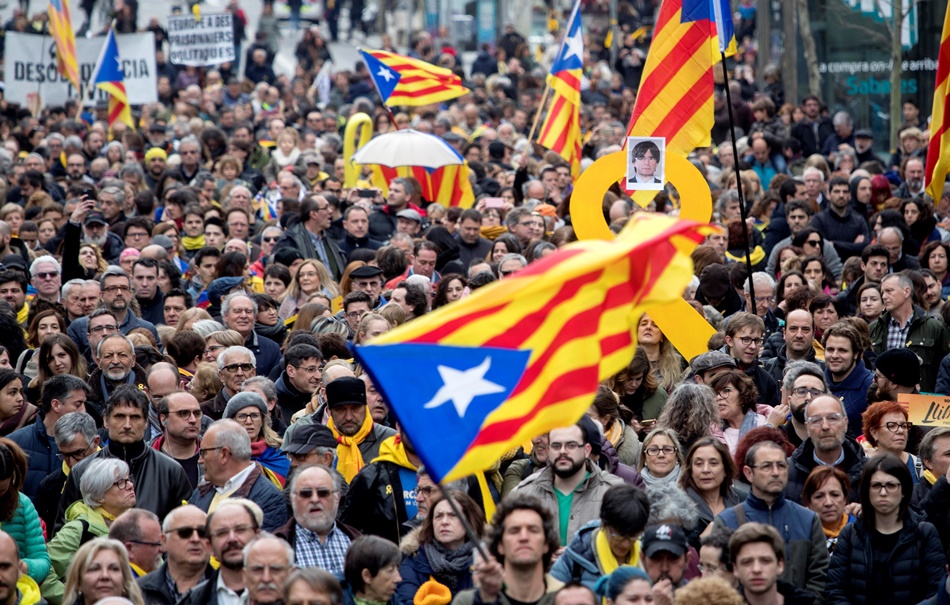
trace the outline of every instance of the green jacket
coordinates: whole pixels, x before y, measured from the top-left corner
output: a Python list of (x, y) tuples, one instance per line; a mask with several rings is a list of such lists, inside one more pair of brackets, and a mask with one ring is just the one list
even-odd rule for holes
[(48, 544), (48, 548), (51, 562), (51, 569), (41, 587), (43, 596), (53, 605), (59, 605), (62, 601), (64, 589), (64, 581), (68, 567), (77, 550), (84, 542), (95, 537), (107, 536), (109, 531), (104, 518), (98, 510), (88, 506), (84, 501), (80, 500), (69, 506), (65, 512), (66, 523)]
[[(921, 359), (920, 378), (920, 389), (924, 392), (934, 392), (940, 362), (950, 349), (950, 331), (942, 321), (935, 317), (926, 315), (922, 308), (914, 305), (907, 338), (906, 347)], [(878, 354), (887, 350), (887, 336), (891, 318), (890, 312), (886, 311), (869, 326), (873, 351)]]
[(10, 520), (2, 522), (2, 530), (10, 535), (18, 546), (21, 560), (26, 562), (29, 576), (38, 582), (45, 577), (49, 570), (49, 559), (39, 516), (31, 500), (20, 492), (17, 506)]

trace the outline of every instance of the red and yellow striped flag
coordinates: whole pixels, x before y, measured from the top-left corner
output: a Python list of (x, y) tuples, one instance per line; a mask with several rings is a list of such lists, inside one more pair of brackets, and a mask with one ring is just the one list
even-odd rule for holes
[(461, 78), (448, 69), (430, 64), (424, 61), (407, 57), (386, 51), (360, 49), (371, 77), (385, 105), (390, 106), (421, 106), (439, 103), (459, 97), (471, 91), (462, 84)]
[(57, 70), (72, 83), (78, 94), (82, 93), (79, 72), (75, 36), (72, 26), (68, 0), (49, 0), (48, 8), (49, 30), (55, 42), (57, 50)]
[(947, 174), (950, 170), (950, 113), (950, 5), (948, 7), (944, 22), (938, 56), (938, 62), (932, 112), (929, 144), (926, 162), (926, 191), (935, 200), (940, 200)]
[[(355, 349), (355, 355), (372, 376), (434, 481), (449, 481), (487, 469), (507, 451), (551, 429), (575, 423), (589, 407), (599, 383), (629, 364), (636, 347), (636, 325), (645, 308), (677, 300), (692, 275), (692, 264), (683, 244), (700, 241), (713, 228), (652, 213), (637, 213), (615, 241), (589, 240), (575, 243), (459, 301), (410, 322)], [(412, 380), (406, 380), (406, 368), (412, 368)]]
[(575, 178), (580, 175), (581, 145), (580, 115), (581, 97), (581, 81), (584, 52), (583, 35), (578, 1), (575, 5), (565, 29), (565, 37), (548, 77), (548, 83), (553, 92), (552, 100), (542, 127), (538, 142), (543, 146), (556, 152), (571, 165), (572, 174)]
[(436, 202), (447, 207), (458, 206), (464, 208), (470, 208), (474, 203), (474, 194), (469, 176), (470, 172), (467, 162), (461, 165), (449, 165), (433, 170), (418, 166), (412, 166), (390, 167), (378, 165), (370, 165), (371, 173), (370, 179), (374, 187), (381, 189), (384, 196), (388, 195), (388, 184), (398, 177), (415, 177), (422, 186), (422, 198), (430, 202)]
[[(709, 145), (714, 120), (713, 97), (714, 84), (712, 67), (721, 58), (714, 11), (715, 7), (712, 0), (663, 0), (659, 10), (653, 38), (647, 58), (628, 131), (629, 136), (646, 137), (666, 137), (666, 150), (685, 157), (697, 147)], [(727, 8), (722, 18), (731, 21)]]

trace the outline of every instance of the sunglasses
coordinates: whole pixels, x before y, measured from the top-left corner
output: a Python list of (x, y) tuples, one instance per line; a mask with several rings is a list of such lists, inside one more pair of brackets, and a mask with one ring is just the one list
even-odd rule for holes
[(33, 276), (42, 279), (51, 279), (59, 276), (59, 272), (40, 272), (33, 274)]
[(249, 363), (238, 363), (236, 364), (231, 364), (223, 367), (222, 369), (230, 373), (237, 372), (239, 369), (244, 372), (249, 372), (256, 367)]
[(297, 496), (306, 500), (312, 499), (315, 493), (319, 499), (326, 499), (336, 492), (336, 490), (332, 490), (328, 488), (302, 488), (297, 491)]
[(190, 539), (195, 532), (199, 538), (204, 539), (208, 536), (204, 527), (180, 527), (171, 529), (164, 533), (168, 534), (175, 533), (180, 539), (185, 540)]
[(277, 236), (273, 236), (275, 237), (262, 237), (262, 241), (268, 243), (274, 242), (278, 241), (279, 237)]

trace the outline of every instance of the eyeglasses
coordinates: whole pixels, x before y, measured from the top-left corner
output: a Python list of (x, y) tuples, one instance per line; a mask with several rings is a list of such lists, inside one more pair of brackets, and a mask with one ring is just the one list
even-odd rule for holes
[(307, 367), (297, 366), (293, 366), (298, 370), (307, 373), (312, 374), (318, 372), (322, 369), (320, 366), (315, 365)]
[(647, 455), (653, 457), (657, 456), (661, 453), (667, 456), (674, 455), (678, 449), (672, 446), (665, 446), (661, 447), (655, 446), (651, 446), (645, 450)]
[(190, 539), (196, 532), (200, 539), (204, 539), (208, 536), (204, 527), (190, 527), (186, 526), (186, 527), (173, 528), (164, 533), (168, 534), (175, 533), (180, 539), (185, 540)]
[(189, 420), (193, 415), (196, 420), (201, 420), (203, 416), (203, 412), (199, 409), (197, 410), (179, 410), (175, 412), (170, 412), (178, 416), (181, 420), (185, 421)]
[(353, 311), (346, 313), (346, 317), (353, 319), (360, 319), (369, 312), (366, 310), (359, 311)]
[(161, 547), (163, 545), (159, 542), (151, 542), (136, 540), (128, 540), (126, 541), (135, 544), (157, 548)]
[(88, 454), (92, 448), (88, 446), (87, 448), (68, 452), (61, 451), (56, 454), (56, 456), (59, 460), (64, 461), (71, 459), (77, 461), (83, 460)]
[(806, 423), (813, 427), (818, 427), (822, 425), (827, 421), (831, 425), (836, 425), (844, 419), (844, 415), (837, 413), (829, 414), (825, 416), (815, 416), (807, 418)]
[(900, 490), (901, 484), (897, 482), (872, 482), (870, 485), (870, 490), (873, 492), (879, 492), (882, 490), (889, 494), (894, 492)]
[(224, 446), (219, 446), (221, 447), (203, 448), (199, 448), (199, 457), (201, 458), (206, 457), (207, 453), (212, 451), (219, 450), (224, 448)]
[(438, 488), (434, 486), (425, 486), (421, 487), (417, 487), (417, 494), (421, 494), (425, 496), (430, 496), (434, 493), (438, 491)]
[(59, 276), (61, 273), (53, 271), (54, 272), (41, 272), (33, 274), (35, 278), (36, 277), (42, 279), (52, 279)]
[(111, 484), (121, 490), (127, 489), (128, 487), (132, 486), (133, 482), (131, 475), (120, 479)]
[(817, 397), (825, 392), (818, 389), (803, 387), (798, 387), (793, 389), (792, 394), (798, 397), (803, 397), (810, 396), (813, 398)]
[(312, 499), (315, 494), (320, 499), (327, 499), (337, 492), (328, 488), (301, 488), (296, 493), (297, 497), (307, 500)]
[(225, 366), (222, 369), (227, 372), (231, 373), (235, 373), (239, 370), (246, 373), (254, 369), (254, 365), (250, 363), (238, 363)]
[(622, 534), (616, 533), (608, 529), (606, 531), (607, 537), (614, 540), (623, 541), (629, 541), (631, 542), (637, 539), (637, 535), (631, 536), (624, 535)]
[(125, 237), (130, 237), (134, 239), (138, 239), (141, 238), (148, 237), (148, 233), (144, 232), (127, 232)]
[(753, 344), (757, 346), (761, 346), (765, 340), (763, 338), (743, 337), (739, 337), (735, 340), (738, 340), (740, 344), (747, 347)]
[(577, 442), (568, 442), (564, 443), (554, 442), (549, 444), (549, 450), (554, 451), (559, 451), (564, 450), (569, 452), (573, 452), (582, 447), (582, 444)]
[(118, 328), (115, 324), (108, 324), (89, 328), (89, 333), (93, 333), (98, 334), (103, 332), (112, 333), (116, 332)]
[(717, 398), (721, 398), (724, 399), (728, 398), (736, 390), (731, 387), (726, 387), (717, 393)]
[(212, 538), (219, 539), (229, 535), (233, 532), (235, 534), (245, 534), (248, 532), (253, 531), (258, 528), (251, 525), (238, 525), (232, 528), (222, 528), (214, 531), (210, 534)]
[(249, 420), (256, 422), (261, 420), (262, 416), (259, 412), (254, 412), (252, 413), (239, 413), (235, 415), (235, 420), (240, 423), (243, 423)]
[(896, 433), (900, 431), (905, 432), (909, 432), (913, 427), (913, 423), (907, 422), (897, 423), (899, 422), (888, 422), (883, 425), (889, 432)]
[(782, 471), (787, 470), (789, 464), (785, 461), (777, 461), (775, 462), (769, 462), (756, 465), (751, 465), (750, 468), (756, 469), (763, 470), (767, 472), (775, 470)]
[(108, 286), (102, 289), (105, 292), (113, 293), (122, 292), (130, 292), (131, 290), (129, 286), (119, 285), (111, 285), (113, 286)]

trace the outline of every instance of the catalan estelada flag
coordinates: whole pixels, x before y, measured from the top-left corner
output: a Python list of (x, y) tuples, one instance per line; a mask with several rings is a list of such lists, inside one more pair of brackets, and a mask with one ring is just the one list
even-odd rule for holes
[(360, 49), (375, 86), (386, 106), (421, 106), (433, 104), (456, 98), (470, 92), (462, 83), (461, 78), (448, 69), (436, 66), (421, 60), (411, 58), (385, 51)]
[(950, 5), (945, 16), (939, 49), (937, 70), (930, 130), (930, 138), (926, 162), (926, 191), (935, 200), (941, 199), (946, 176), (950, 170), (950, 113)]
[[(713, 65), (721, 59), (719, 29), (724, 30), (725, 47), (728, 53), (734, 45), (729, 0), (662, 0), (628, 131), (629, 136), (662, 137), (666, 138), (666, 150), (685, 157), (697, 147), (709, 145), (714, 120), (713, 93), (714, 88)], [(721, 28), (716, 25), (718, 18), (723, 23)]]
[[(638, 212), (615, 240), (590, 240), (574, 243), (506, 278), (476, 291), (473, 295), (403, 325), (353, 350), (383, 394), (433, 479), (442, 483), (486, 470), (507, 451), (551, 429), (575, 423), (590, 406), (599, 383), (627, 365), (635, 352), (637, 321), (646, 308), (676, 300), (693, 274), (685, 244), (701, 241), (713, 228), (663, 215)], [(412, 380), (405, 379), (411, 367)]]
[(371, 173), (370, 180), (374, 187), (379, 187), (383, 192), (383, 196), (388, 195), (388, 184), (397, 177), (413, 177), (417, 179), (423, 188), (421, 194), (424, 200), (438, 203), (447, 207), (458, 206), (464, 208), (472, 207), (475, 201), (474, 194), (469, 176), (470, 170), (466, 161), (463, 165), (449, 165), (435, 169), (418, 166), (412, 166), (390, 167), (378, 165), (370, 165)]
[(72, 83), (78, 94), (82, 91), (80, 80), (75, 37), (72, 26), (69, 5), (69, 0), (49, 0), (48, 7), (49, 31), (55, 42), (57, 51), (57, 70)]
[(114, 28), (110, 28), (92, 76), (91, 82), (98, 88), (107, 92), (109, 96), (108, 109), (108, 123), (110, 128), (117, 122), (123, 122), (133, 129), (134, 127), (124, 81), (124, 74), (114, 32)]
[(565, 36), (547, 79), (553, 94), (538, 142), (543, 146), (556, 152), (571, 165), (572, 175), (576, 178), (580, 172), (581, 148), (580, 110), (581, 102), (581, 81), (584, 53), (583, 34), (578, 0), (573, 9), (565, 31)]

